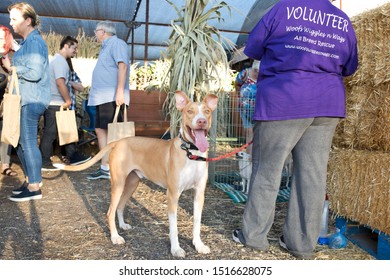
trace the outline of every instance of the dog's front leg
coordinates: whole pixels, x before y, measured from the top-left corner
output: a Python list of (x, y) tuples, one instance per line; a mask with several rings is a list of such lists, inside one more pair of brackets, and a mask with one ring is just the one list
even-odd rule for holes
[(202, 213), (204, 202), (204, 196), (205, 186), (201, 186), (200, 188), (199, 186), (195, 188), (194, 197), (194, 208), (193, 229), (193, 244), (195, 247), (198, 253), (205, 254), (211, 253), (210, 252), (210, 248), (204, 244), (201, 240), (200, 236), (200, 232)]
[(178, 237), (177, 218), (177, 214), (178, 202), (180, 194), (176, 191), (177, 192), (172, 192), (168, 190), (167, 193), (168, 212), (169, 226), (169, 234), (171, 246), (171, 254), (176, 257), (179, 257), (184, 258), (186, 254), (184, 250), (180, 247)]

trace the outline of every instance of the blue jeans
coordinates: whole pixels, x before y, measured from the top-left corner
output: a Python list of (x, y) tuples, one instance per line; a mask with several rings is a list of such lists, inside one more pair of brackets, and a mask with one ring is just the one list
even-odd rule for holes
[(20, 136), (19, 143), (16, 150), (19, 158), (21, 162), (23, 169), (24, 175), (28, 177), (30, 184), (40, 183), (42, 180), (41, 168), (42, 166), (42, 157), (38, 145), (38, 123), (41, 116), (44, 112), (46, 108), (43, 104), (39, 103), (32, 103), (22, 106), (21, 110), (20, 125)]

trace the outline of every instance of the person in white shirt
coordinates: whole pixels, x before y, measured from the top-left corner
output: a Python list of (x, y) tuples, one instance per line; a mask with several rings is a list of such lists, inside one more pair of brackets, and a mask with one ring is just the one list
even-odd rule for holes
[[(44, 127), (42, 137), (40, 143), (40, 148), (42, 156), (42, 170), (46, 170), (46, 171), (55, 169), (51, 162), (51, 158), (53, 155), (53, 145), (58, 136), (58, 132), (56, 122), (56, 113), (62, 107), (65, 109), (72, 105), (71, 95), (69, 91), (70, 77), (70, 68), (67, 59), (75, 56), (77, 52), (78, 42), (76, 39), (70, 36), (66, 36), (60, 43), (60, 51), (54, 55), (49, 65), (50, 71), (50, 80), (51, 98), (49, 106), (44, 114)], [(76, 151), (77, 147), (76, 143), (71, 143), (64, 146), (66, 154), (72, 164), (79, 164), (88, 160), (90, 158), (81, 155)]]

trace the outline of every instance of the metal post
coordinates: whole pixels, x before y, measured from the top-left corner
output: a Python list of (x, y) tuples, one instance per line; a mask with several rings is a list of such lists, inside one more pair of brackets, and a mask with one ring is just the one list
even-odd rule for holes
[[(212, 158), (216, 157), (217, 135), (217, 127), (218, 119), (217, 121), (218, 113), (218, 106), (217, 106), (212, 115), (213, 120), (209, 135), (209, 149), (208, 158)], [(216, 163), (215, 161), (211, 161), (208, 168), (209, 174), (208, 180), (209, 184), (214, 185), (215, 181), (215, 175)]]

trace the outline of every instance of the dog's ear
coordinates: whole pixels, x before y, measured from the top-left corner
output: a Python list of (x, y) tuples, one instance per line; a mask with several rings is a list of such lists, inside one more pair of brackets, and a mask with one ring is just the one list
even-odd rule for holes
[(182, 111), (187, 104), (188, 104), (189, 100), (188, 96), (182, 91), (177, 91), (175, 92), (176, 108), (180, 111)]
[(213, 112), (216, 108), (218, 103), (218, 96), (214, 94), (213, 94), (210, 93), (206, 95), (203, 101)]

